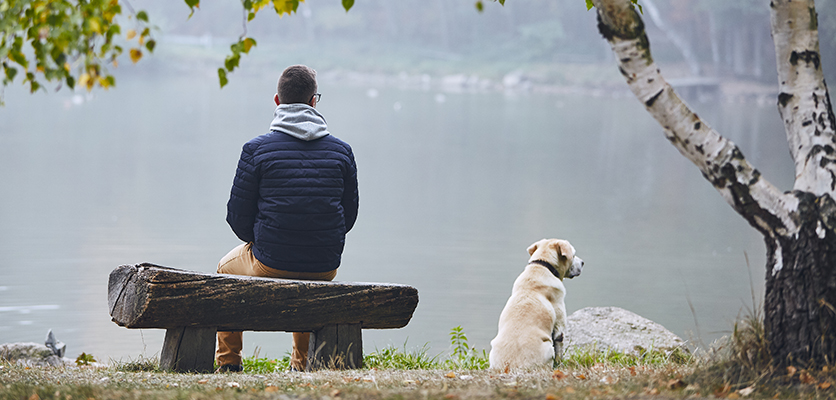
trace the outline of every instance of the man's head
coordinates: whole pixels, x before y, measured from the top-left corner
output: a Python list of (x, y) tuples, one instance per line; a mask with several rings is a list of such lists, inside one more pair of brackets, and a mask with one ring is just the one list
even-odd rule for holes
[(286, 104), (301, 103), (314, 106), (312, 99), (317, 90), (316, 73), (313, 69), (303, 65), (294, 65), (285, 69), (279, 79), (275, 99), (276, 103)]

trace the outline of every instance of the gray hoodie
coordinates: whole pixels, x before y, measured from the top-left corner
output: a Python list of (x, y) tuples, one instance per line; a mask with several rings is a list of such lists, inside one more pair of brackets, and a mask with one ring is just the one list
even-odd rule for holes
[(270, 130), (284, 133), (302, 140), (309, 141), (315, 140), (323, 137), (329, 135), (326, 122), (323, 116), (314, 108), (306, 104), (298, 103), (280, 104), (276, 109), (274, 113), (274, 118), (270, 126)]

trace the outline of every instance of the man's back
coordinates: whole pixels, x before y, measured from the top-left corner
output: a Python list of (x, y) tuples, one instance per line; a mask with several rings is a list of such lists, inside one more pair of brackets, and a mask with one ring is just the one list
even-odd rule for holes
[(307, 141), (275, 130), (247, 142), (244, 146), (229, 201), (227, 221), (242, 240), (254, 242), (253, 255), (266, 265), (280, 270), (318, 272), (336, 269), (339, 265), (346, 232), (352, 228), (357, 214), (357, 197), (356, 167), (352, 151), (348, 144), (330, 135)]

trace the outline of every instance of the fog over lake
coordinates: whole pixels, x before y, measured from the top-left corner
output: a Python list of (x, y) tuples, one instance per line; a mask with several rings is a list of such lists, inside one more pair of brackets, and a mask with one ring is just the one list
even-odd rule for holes
[[(433, 83), (424, 89), (348, 81), (324, 71), (319, 90), (324, 95), (318, 108), (327, 119), (331, 133), (353, 145), (358, 167), (361, 207), (355, 229), (348, 234), (343, 263), (335, 280), (403, 283), (418, 287), (420, 301), (410, 325), (403, 329), (364, 332), (364, 352), (391, 345), (413, 349), (428, 343), (433, 354), (448, 351), (450, 329), (462, 325), (471, 345), (487, 350), (514, 280), (526, 265), (528, 244), (545, 237), (569, 239), (586, 263), (582, 276), (566, 281), (568, 312), (591, 306), (620, 306), (658, 322), (684, 338), (707, 343), (730, 331), (734, 319), (763, 292), (765, 252), (761, 236), (739, 217), (698, 171), (666, 141), (660, 129), (635, 98), (517, 91), (450, 92)], [(70, 358), (86, 351), (102, 360), (158, 355), (164, 334), (163, 330), (126, 330), (109, 321), (106, 296), (108, 275), (117, 265), (144, 262), (213, 273), (220, 258), (239, 242), (225, 222), (226, 203), (242, 143), (267, 131), (274, 109), (272, 98), (277, 71), (236, 74), (222, 91), (211, 73), (120, 74), (115, 91), (28, 93), (16, 85), (5, 90), (6, 107), (0, 109), (0, 250), (0, 343), (23, 341), (43, 342), (49, 328), (66, 344)], [(688, 101), (705, 121), (737, 143), (763, 176), (781, 189), (789, 190), (793, 176), (783, 129), (774, 104)], [(245, 355), (280, 357), (291, 347), (289, 333), (245, 333)]]

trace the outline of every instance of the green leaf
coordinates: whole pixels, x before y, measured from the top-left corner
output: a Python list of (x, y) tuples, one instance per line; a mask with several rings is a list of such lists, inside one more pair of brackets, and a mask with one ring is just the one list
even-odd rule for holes
[(252, 38), (247, 38), (243, 40), (243, 47), (242, 51), (247, 54), (253, 46), (256, 46), (256, 41)]
[(154, 49), (156, 44), (155, 40), (151, 39), (146, 42), (145, 47), (150, 51), (148, 52), (153, 52)]
[(5, 67), (5, 74), (9, 82), (13, 81), (17, 73), (17, 69), (16, 69), (12, 67)]
[(139, 20), (147, 23), (148, 21), (148, 16), (146, 12), (142, 10), (138, 12), (137, 12), (136, 16), (137, 20)]
[(500, 4), (500, 5), (504, 6), (505, 2), (505, 0), (498, 0)]
[(218, 71), (220, 86), (222, 89), (228, 82), (228, 80), (226, 74), (226, 70), (222, 68), (219, 68)]
[(73, 78), (74, 77), (69, 75), (67, 76), (66, 76), (65, 80), (68, 86), (72, 89), (74, 89), (75, 83), (75, 79)]
[(475, 3), (475, 6), (478, 12), (483, 12), (484, 10), (484, 6), (481, 0), (480, 0)]
[(191, 18), (194, 13), (196, 7), (197, 8), (199, 9), (199, 6), (200, 0), (184, 0), (187, 5), (190, 9), (191, 13), (189, 14), (189, 18)]
[(354, 4), (354, 0), (342, 0), (342, 4), (346, 12), (347, 12), (352, 8)]
[(224, 64), (226, 69), (231, 72), (239, 65), (240, 57), (240, 53), (236, 53), (226, 58)]
[(587, 11), (593, 8), (594, 6), (594, 4), (592, 0), (586, 0)]

